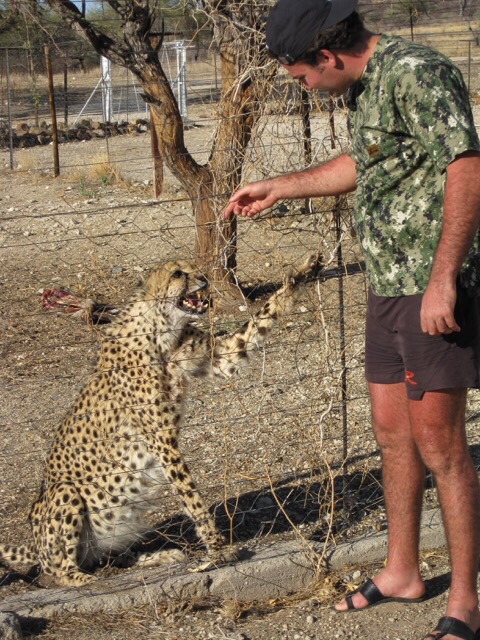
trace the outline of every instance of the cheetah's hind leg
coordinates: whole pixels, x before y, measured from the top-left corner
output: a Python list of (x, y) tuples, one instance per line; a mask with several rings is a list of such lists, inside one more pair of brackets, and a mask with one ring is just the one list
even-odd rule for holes
[(81, 566), (87, 564), (89, 551), (84, 542), (86, 529), (89, 529), (86, 504), (74, 485), (67, 483), (58, 483), (48, 488), (45, 492), (33, 505), (31, 517), (33, 534), (38, 554), (39, 563), (44, 574), (51, 577), (58, 586), (81, 586), (93, 580), (93, 576), (81, 570)]

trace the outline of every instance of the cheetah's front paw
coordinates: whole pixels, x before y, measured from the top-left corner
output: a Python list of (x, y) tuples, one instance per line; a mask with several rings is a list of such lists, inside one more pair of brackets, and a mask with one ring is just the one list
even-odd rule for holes
[(180, 563), (185, 561), (185, 555), (180, 549), (171, 549), (169, 550), (164, 550), (147, 553), (143, 553), (139, 555), (134, 566), (141, 567), (149, 567)]

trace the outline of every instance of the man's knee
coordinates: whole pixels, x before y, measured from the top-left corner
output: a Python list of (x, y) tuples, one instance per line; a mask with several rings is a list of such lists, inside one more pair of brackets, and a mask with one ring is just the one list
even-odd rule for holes
[(448, 434), (443, 433), (434, 425), (424, 425), (414, 431), (414, 439), (421, 457), (426, 467), (436, 476), (446, 475), (456, 470), (461, 473), (465, 469), (465, 465), (470, 462), (470, 457), (463, 433), (455, 431)]
[(408, 403), (404, 383), (387, 385), (373, 384), (369, 385), (371, 399), (372, 419), (372, 425), (375, 436), (380, 448), (385, 448), (397, 446), (404, 440), (410, 440), (410, 424), (408, 412)]
[(390, 448), (396, 448), (401, 451), (401, 447), (411, 443), (412, 439), (410, 423), (407, 416), (399, 412), (384, 406), (381, 411), (372, 409), (372, 425), (374, 434), (379, 447), (386, 450)]

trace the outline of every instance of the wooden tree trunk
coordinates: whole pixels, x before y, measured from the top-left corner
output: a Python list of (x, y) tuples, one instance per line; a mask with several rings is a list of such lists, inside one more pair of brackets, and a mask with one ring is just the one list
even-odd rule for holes
[(159, 134), (157, 126), (155, 126), (155, 121), (156, 115), (154, 110), (150, 108), (150, 118), (151, 126), (150, 130), (151, 148), (153, 168), (153, 189), (155, 198), (158, 198), (161, 194), (163, 190), (164, 179), (163, 164), (163, 160), (161, 155), (158, 134)]
[[(185, 188), (190, 199), (195, 217), (196, 233), (194, 251), (199, 264), (209, 276), (218, 291), (225, 293), (230, 287), (235, 266), (235, 233), (236, 225), (224, 220), (222, 213), (225, 203), (215, 196), (215, 180), (210, 164), (199, 165), (188, 152), (184, 145), (183, 124), (172, 93), (170, 106), (165, 99), (165, 95), (158, 95), (158, 80), (145, 85), (154, 116), (151, 121), (151, 126), (155, 128), (154, 138), (158, 141), (159, 153), (169, 168)], [(230, 297), (233, 291), (229, 291)]]

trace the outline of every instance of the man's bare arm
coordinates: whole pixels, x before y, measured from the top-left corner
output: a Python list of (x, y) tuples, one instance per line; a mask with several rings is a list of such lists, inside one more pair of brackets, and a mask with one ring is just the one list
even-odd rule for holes
[(304, 170), (249, 184), (236, 191), (231, 198), (224, 212), (224, 216), (227, 217), (232, 214), (248, 217), (253, 217), (262, 211), (271, 207), (279, 200), (339, 195), (353, 191), (356, 187), (356, 166), (352, 158), (347, 154), (343, 154), (321, 165)]
[(454, 319), (454, 310), (456, 299), (456, 279), (462, 264), (472, 243), (480, 222), (480, 153), (468, 152), (459, 157), (448, 166), (445, 190), (442, 231), (435, 255), (428, 285), (424, 293), (421, 314), (422, 330), (431, 335), (446, 334), (461, 330)]

